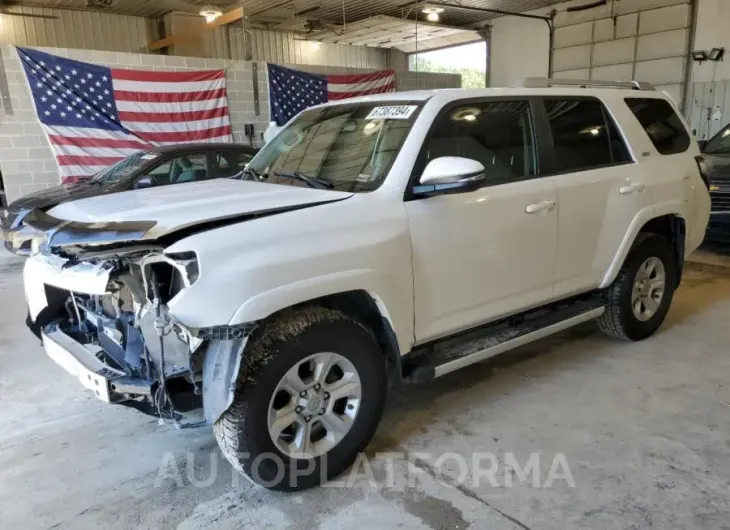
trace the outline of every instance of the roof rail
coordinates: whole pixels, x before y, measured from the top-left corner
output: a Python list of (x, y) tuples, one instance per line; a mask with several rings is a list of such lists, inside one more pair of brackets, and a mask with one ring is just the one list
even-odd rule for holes
[(562, 79), (539, 77), (530, 77), (523, 80), (522, 86), (526, 88), (548, 88), (552, 86), (575, 86), (583, 88), (595, 87), (610, 88), (623, 88), (635, 90), (657, 90), (652, 84), (633, 80), (628, 82), (616, 81), (602, 81), (571, 79)]

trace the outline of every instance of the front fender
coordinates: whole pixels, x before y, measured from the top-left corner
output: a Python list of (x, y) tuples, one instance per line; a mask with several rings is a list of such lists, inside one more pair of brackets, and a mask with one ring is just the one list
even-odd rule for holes
[(668, 201), (653, 205), (648, 207), (640, 211), (633, 219), (610, 266), (604, 276), (599, 288), (603, 289), (611, 285), (616, 278), (627, 257), (630, 250), (637, 236), (646, 223), (656, 218), (666, 215), (676, 215), (681, 218), (685, 218), (686, 203), (683, 201)]
[(382, 316), (387, 319), (395, 333), (400, 351), (406, 352), (411, 350), (413, 334), (412, 316), (412, 311), (407, 304), (400, 301), (395, 288), (392, 284), (392, 280), (372, 269), (357, 269), (313, 277), (280, 286), (254, 296), (241, 305), (232, 318), (229, 325), (236, 325), (261, 320), (280, 310), (302, 303), (327, 296), (350, 291), (361, 290), (367, 292), (375, 302)]
[(202, 382), (204, 415), (207, 422), (214, 424), (233, 402), (237, 380), (245, 346), (249, 337), (231, 340), (211, 340), (207, 345), (203, 362), (203, 378)]

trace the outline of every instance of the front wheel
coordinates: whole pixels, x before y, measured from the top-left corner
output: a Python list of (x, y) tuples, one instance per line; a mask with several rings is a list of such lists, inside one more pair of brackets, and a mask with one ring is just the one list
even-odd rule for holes
[(277, 490), (296, 490), (311, 487), (338, 475), (348, 467), (369, 442), (374, 433), (384, 408), (387, 377), (384, 358), (372, 333), (360, 323), (338, 311), (315, 307), (310, 307), (284, 315), (263, 326), (247, 346), (233, 404), (214, 425), (214, 432), (223, 453), (234, 467), (265, 487)]
[(663, 322), (669, 309), (677, 281), (677, 268), (670, 244), (660, 235), (649, 233), (640, 233), (615, 281), (606, 291), (606, 311), (598, 320), (599, 328), (607, 335), (625, 340), (641, 340), (653, 334)]

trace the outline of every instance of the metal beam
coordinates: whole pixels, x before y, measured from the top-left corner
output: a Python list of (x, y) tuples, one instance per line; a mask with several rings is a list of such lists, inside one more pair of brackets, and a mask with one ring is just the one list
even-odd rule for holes
[(693, 80), (692, 72), (694, 65), (694, 61), (692, 57), (692, 53), (694, 47), (697, 25), (699, 0), (690, 0), (690, 17), (686, 49), (686, 54), (684, 68), (684, 79), (683, 81), (684, 87), (681, 104), (681, 111), (684, 116), (688, 116), (688, 112), (690, 107), (690, 101), (694, 88), (690, 86)]
[[(428, 0), (427, 5), (437, 7), (475, 12), (479, 12), (487, 14), (495, 14), (505, 16), (512, 16), (516, 17), (543, 21), (548, 25), (549, 33), (548, 77), (552, 76), (553, 70), (553, 53), (555, 34), (554, 21), (556, 10), (552, 11), (549, 16), (536, 15), (532, 14), (507, 11), (499, 9), (473, 7), (442, 2)], [(419, 0), (405, 4), (401, 6), (403, 8), (423, 3)]]
[(525, 13), (514, 12), (498, 9), (474, 7), (443, 2), (429, 0), (425, 2), (422, 0), (418, 0), (401, 5), (402, 8), (408, 7), (414, 5), (423, 4), (429, 6), (476, 12), (480, 12), (492, 14), (497, 14), (505, 16), (514, 16), (524, 18), (529, 18), (539, 20), (544, 20), (549, 22), (552, 18), (544, 16)]

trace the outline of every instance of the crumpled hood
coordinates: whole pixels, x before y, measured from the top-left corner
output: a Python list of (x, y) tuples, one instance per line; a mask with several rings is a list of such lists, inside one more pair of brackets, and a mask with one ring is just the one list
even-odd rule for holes
[(340, 200), (350, 197), (352, 193), (324, 190), (293, 186), (227, 179), (217, 179), (198, 182), (130, 191), (67, 202), (48, 211), (49, 215), (59, 219), (84, 223), (105, 223), (147, 221), (155, 223), (142, 239), (153, 239), (197, 224), (252, 214), (270, 212)]
[(118, 189), (108, 186), (106, 187), (85, 182), (80, 182), (72, 184), (53, 186), (53, 187), (31, 193), (20, 198), (10, 204), (9, 209), (13, 209), (14, 211), (38, 208), (42, 210), (47, 210), (59, 204), (73, 200), (119, 191)]

